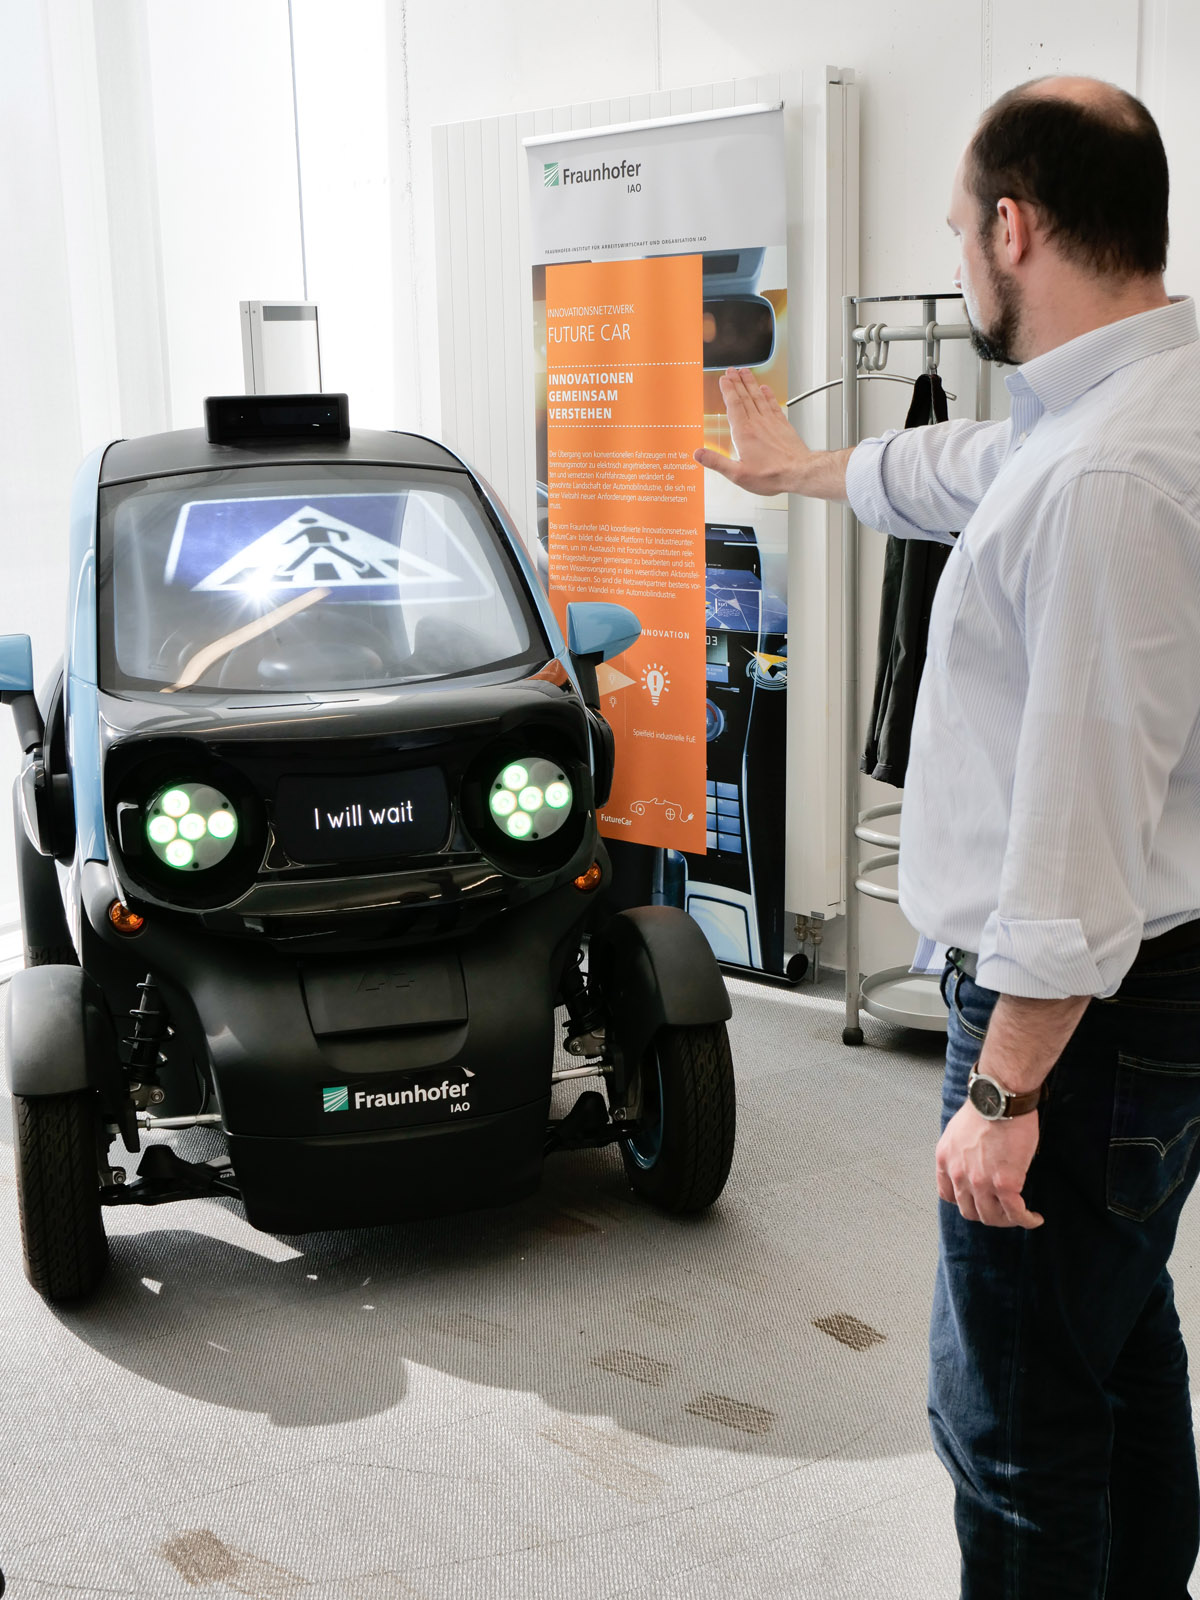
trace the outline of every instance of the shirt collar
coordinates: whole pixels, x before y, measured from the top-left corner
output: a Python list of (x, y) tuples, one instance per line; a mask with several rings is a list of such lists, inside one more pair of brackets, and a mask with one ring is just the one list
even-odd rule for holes
[(1004, 382), (1014, 398), (1028, 390), (1052, 413), (1064, 411), (1080, 396), (1127, 364), (1198, 340), (1195, 302), (1189, 297), (1175, 297), (1169, 305), (1131, 316), (1088, 332), (1024, 363), (1017, 371), (1007, 376)]

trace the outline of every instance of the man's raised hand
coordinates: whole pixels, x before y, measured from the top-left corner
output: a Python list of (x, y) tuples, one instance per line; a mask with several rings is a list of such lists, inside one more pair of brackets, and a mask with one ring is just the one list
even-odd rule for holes
[(702, 466), (714, 470), (748, 492), (767, 496), (800, 489), (805, 462), (812, 454), (793, 431), (782, 408), (776, 402), (769, 387), (758, 384), (747, 369), (731, 369), (719, 379), (737, 460), (708, 449), (697, 450), (695, 458)]
[(700, 466), (711, 469), (750, 493), (767, 496), (788, 492), (826, 500), (846, 499), (846, 469), (853, 449), (837, 451), (812, 451), (795, 433), (769, 387), (757, 383), (747, 369), (731, 369), (719, 379), (737, 459), (703, 448), (694, 455)]

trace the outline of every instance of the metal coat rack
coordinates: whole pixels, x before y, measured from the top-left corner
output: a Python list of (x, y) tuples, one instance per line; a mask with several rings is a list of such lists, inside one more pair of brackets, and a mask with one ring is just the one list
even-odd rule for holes
[[(846, 942), (845, 1045), (862, 1044), (861, 1010), (891, 1022), (932, 1031), (945, 1031), (946, 1019), (936, 979), (912, 974), (907, 967), (890, 968), (867, 976), (860, 972), (859, 894), (897, 904), (899, 892), (875, 881), (874, 875), (899, 864), (899, 835), (885, 824), (901, 815), (902, 801), (859, 811), (859, 536), (860, 524), (849, 504), (843, 511), (843, 623), (845, 864)], [(843, 447), (859, 443), (858, 380), (881, 375), (892, 343), (922, 343), (926, 372), (936, 372), (943, 341), (969, 339), (970, 329), (966, 321), (938, 322), (938, 304), (963, 300), (960, 293), (845, 296), (843, 300), (843, 376), (857, 381), (842, 381)], [(882, 322), (860, 323), (861, 306), (921, 303), (923, 323), (890, 327)], [(985, 421), (990, 411), (987, 365), (979, 360), (976, 381), (976, 418)], [(877, 847), (880, 852), (860, 862), (859, 842)]]

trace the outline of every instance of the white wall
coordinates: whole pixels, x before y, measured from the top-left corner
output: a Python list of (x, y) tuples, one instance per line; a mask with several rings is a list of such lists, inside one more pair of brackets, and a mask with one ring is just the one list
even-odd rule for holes
[[(65, 523), (71, 476), (81, 451), (79, 397), (71, 320), (71, 287), (49, 35), (42, 7), (33, 0), (12, 0), (0, 10), (0, 193), (0, 214), (5, 220), (6, 247), (0, 251), (0, 302), (4, 317), (4, 380), (0, 385), (0, 632), (30, 632), (35, 642), (35, 670), (48, 670), (53, 650), (61, 648), (65, 585)], [(0, 712), (0, 929), (11, 919), (15, 891), (8, 797), (19, 757), (7, 712)]]
[[(435, 430), (439, 411), (430, 128), (440, 123), (839, 60), (856, 67), (862, 89), (862, 282), (865, 292), (946, 284), (954, 261), (943, 219), (952, 162), (982, 104), (1015, 81), (1058, 69), (1095, 73), (1141, 91), (1161, 120), (1174, 170), (1172, 288), (1192, 288), (1200, 278), (1200, 171), (1192, 156), (1199, 133), (1200, 8), (1188, 0), (862, 0), (838, 6), (820, 0), (540, 0), (293, 0), (310, 295), (320, 302), (328, 387), (346, 387), (357, 421)], [(203, 395), (242, 387), (237, 300), (302, 293), (286, 0), (9, 0), (0, 10), (0, 195), (7, 232), (0, 270), (6, 316), (5, 382), (0, 403), (0, 629), (33, 631), (38, 670), (46, 670), (60, 638), (67, 499), (74, 462), (101, 436), (198, 423)], [(0, 796), (0, 925), (15, 894), (6, 809)], [(877, 967), (909, 942), (871, 920), (864, 961)], [(897, 420), (890, 386), (874, 385), (865, 416), (871, 426)], [(0, 784), (14, 772), (14, 740), (0, 729)], [(865, 683), (873, 674), (874, 619), (864, 607)]]
[(1200, 294), (1200, 164), (1194, 157), (1200, 145), (1200, 97), (1196, 93), (1197, 73), (1200, 68), (1200, 8), (1190, 0), (1142, 0), (1137, 93), (1143, 97), (1158, 120), (1171, 163), (1171, 246), (1166, 279), (1171, 293)]

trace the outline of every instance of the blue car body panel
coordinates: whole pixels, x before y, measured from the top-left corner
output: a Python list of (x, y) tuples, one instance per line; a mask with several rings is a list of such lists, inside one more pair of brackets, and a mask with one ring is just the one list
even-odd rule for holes
[(83, 860), (108, 860), (103, 818), (98, 702), (96, 560), (99, 471), (108, 445), (93, 450), (76, 473), (70, 505), (69, 586), (67, 629), (66, 694), (67, 742), (71, 768), (79, 856)]

